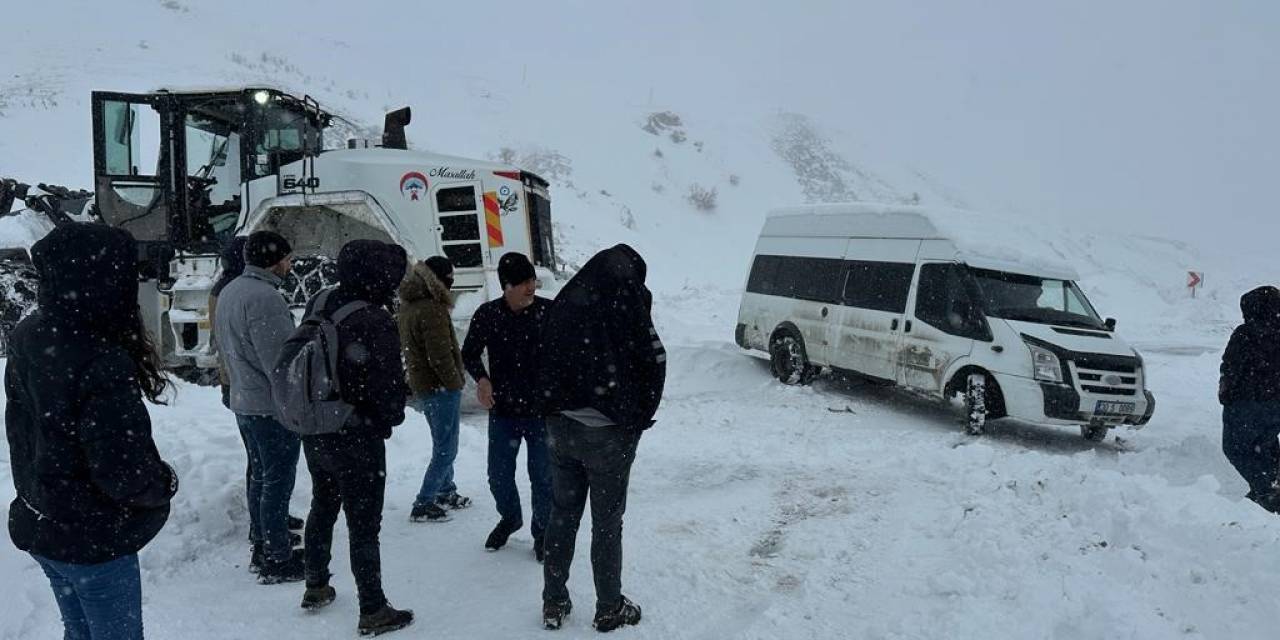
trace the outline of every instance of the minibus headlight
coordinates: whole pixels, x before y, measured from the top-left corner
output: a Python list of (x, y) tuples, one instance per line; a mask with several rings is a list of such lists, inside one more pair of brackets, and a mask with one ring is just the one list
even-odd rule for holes
[(1063, 382), (1061, 362), (1056, 354), (1049, 350), (1039, 346), (1027, 343), (1032, 356), (1034, 377), (1035, 380), (1059, 383)]

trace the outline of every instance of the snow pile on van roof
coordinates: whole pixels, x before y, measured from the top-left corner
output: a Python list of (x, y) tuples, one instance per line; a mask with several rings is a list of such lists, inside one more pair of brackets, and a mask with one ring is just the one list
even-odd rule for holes
[(29, 211), (23, 211), (11, 216), (0, 217), (0, 248), (29, 248), (53, 228), (52, 222), (42, 215)]
[[(848, 235), (852, 237), (907, 238), (931, 238), (951, 240), (958, 249), (957, 259), (978, 267), (1074, 280), (1080, 279), (1068, 252), (1061, 250), (1051, 238), (1065, 238), (1066, 234), (1041, 221), (1032, 222), (993, 214), (958, 209), (892, 204), (844, 203), (782, 208), (770, 212), (769, 219), (811, 216), (813, 224), (822, 228), (816, 235)], [(824, 224), (824, 220), (837, 220), (838, 224)]]

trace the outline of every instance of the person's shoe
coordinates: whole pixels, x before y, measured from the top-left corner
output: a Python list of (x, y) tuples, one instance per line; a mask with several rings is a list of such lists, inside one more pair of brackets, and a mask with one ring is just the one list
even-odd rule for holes
[(309, 611), (319, 609), (332, 603), (336, 598), (336, 591), (331, 585), (322, 585), (324, 586), (314, 587), (308, 586), (303, 595), (301, 603), (301, 608)]
[(290, 544), (291, 548), (301, 546), (303, 541), (301, 535), (297, 533), (290, 532), (289, 537)]
[(533, 549), (535, 560), (539, 563), (543, 563), (545, 559), (545, 550), (543, 537), (539, 536), (534, 538)]
[(302, 550), (293, 550), (290, 557), (286, 560), (281, 562), (276, 562), (266, 559), (258, 576), (258, 583), (267, 585), (302, 581), (305, 577), (305, 570)]
[(404, 628), (413, 623), (414, 615), (411, 610), (397, 610), (388, 603), (372, 614), (360, 614), (358, 629), (360, 636), (374, 636)]
[(435, 504), (415, 504), (411, 510), (410, 519), (413, 522), (421, 522), (440, 523), (447, 522), (452, 519), (448, 512), (443, 508)]
[(305, 521), (302, 519), (289, 514), (287, 521), (287, 526), (290, 531), (299, 531), (303, 530), (305, 526)]
[(600, 632), (608, 632), (625, 625), (637, 625), (641, 619), (641, 609), (627, 598), (623, 596), (619, 605), (614, 611), (603, 614), (597, 614), (593, 621), (593, 627)]
[(501, 549), (507, 542), (511, 534), (519, 530), (522, 526), (522, 522), (514, 522), (502, 519), (495, 527), (489, 535), (485, 543), (485, 548), (494, 551)]
[(251, 545), (251, 557), (248, 568), (251, 573), (257, 574), (261, 572), (262, 566), (264, 561), (262, 545), (257, 543)]
[(455, 510), (464, 509), (471, 506), (472, 502), (470, 498), (466, 497), (455, 492), (448, 494), (437, 495), (436, 504), (442, 507)]
[(544, 602), (543, 609), (543, 621), (544, 629), (551, 630), (557, 630), (562, 627), (564, 619), (571, 613), (572, 607), (572, 602), (566, 599), (564, 602)]

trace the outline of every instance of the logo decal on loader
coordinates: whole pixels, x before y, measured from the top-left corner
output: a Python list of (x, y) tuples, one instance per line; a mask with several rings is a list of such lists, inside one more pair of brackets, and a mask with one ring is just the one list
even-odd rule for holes
[(418, 201), (428, 188), (428, 181), (426, 176), (419, 172), (408, 172), (400, 180), (400, 191), (404, 197), (412, 201)]

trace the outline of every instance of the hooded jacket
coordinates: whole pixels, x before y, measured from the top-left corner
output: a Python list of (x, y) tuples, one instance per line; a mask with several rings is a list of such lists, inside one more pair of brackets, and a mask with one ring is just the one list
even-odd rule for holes
[(295, 328), (292, 314), (279, 289), (282, 279), (270, 271), (250, 265), (219, 294), (214, 321), (214, 334), (230, 380), (230, 407), (235, 413), (243, 415), (277, 416), (269, 375), (284, 344), (292, 334)]
[(230, 396), (229, 392), (230, 378), (224, 359), (217, 348), (215, 319), (218, 300), (221, 291), (244, 271), (245, 265), (243, 250), (247, 240), (247, 236), (235, 236), (224, 246), (220, 256), (221, 272), (218, 279), (212, 287), (208, 300), (207, 307), (211, 330), (209, 343), (218, 357), (219, 381), (223, 391), (223, 402), (229, 409)]
[(453, 391), (461, 390), (464, 385), (460, 349), (450, 313), (454, 303), (452, 295), (441, 280), (423, 263), (415, 263), (399, 289), (400, 306), (396, 317), (406, 365), (409, 388), (415, 395), (443, 389)]
[(9, 508), (9, 535), (18, 548), (60, 562), (96, 564), (137, 552), (161, 530), (169, 515), (169, 502), (177, 488), (177, 477), (160, 457), (151, 436), (151, 425), (137, 379), (137, 369), (125, 349), (112, 339), (122, 331), (137, 327), (136, 245), (127, 232), (100, 225), (74, 223), (59, 227), (35, 245), (32, 256), (40, 275), (39, 309), (15, 327), (5, 371), (5, 424), (16, 497)]
[(594, 255), (559, 293), (547, 313), (539, 348), (540, 364), (537, 377), (544, 415), (588, 408), (597, 410), (618, 425), (630, 428), (648, 428), (660, 402), (665, 382), (666, 354), (651, 318), (652, 297), (645, 285), (647, 267), (639, 254), (624, 243)]
[(1263, 402), (1280, 401), (1280, 289), (1265, 285), (1243, 295), (1240, 302), (1244, 323), (1235, 329), (1224, 353), (1220, 370), (1219, 400), (1223, 405), (1241, 402)]
[[(328, 298), (322, 313), (331, 314), (351, 301), (362, 300), (370, 305), (353, 313), (337, 327), (339, 346), (338, 376), (342, 398), (355, 407), (353, 422), (342, 430), (389, 439), (393, 427), (403, 423), (407, 391), (398, 327), (389, 310), (393, 304), (397, 288), (405, 277), (408, 262), (405, 250), (400, 246), (373, 240), (355, 240), (344, 245), (339, 254), (337, 265), (340, 284)], [(307, 313), (312, 311), (317, 296), (308, 305)]]

